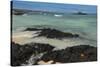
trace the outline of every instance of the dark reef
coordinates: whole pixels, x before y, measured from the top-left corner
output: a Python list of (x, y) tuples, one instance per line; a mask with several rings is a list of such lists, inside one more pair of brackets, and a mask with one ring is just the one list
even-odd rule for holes
[(38, 31), (43, 29), (33, 28), (27, 28), (23, 31)]
[(51, 46), (48, 44), (34, 43), (27, 44), (23, 45), (17, 44), (13, 42), (12, 41), (11, 48), (11, 65), (14, 66), (19, 66), (23, 63), (25, 63), (25, 61), (29, 59), (32, 54), (40, 54), (38, 53), (48, 52), (54, 48), (55, 47)]
[(78, 62), (91, 61), (96, 61), (97, 59), (97, 51), (96, 47), (94, 47), (87, 45), (79, 45), (81, 46), (77, 46), (69, 47), (65, 49), (53, 51), (47, 53), (43, 55), (44, 56), (40, 59), (46, 62), (52, 60), (54, 60), (56, 62), (66, 63), (73, 62)]
[(42, 29), (32, 28), (27, 28), (23, 31), (36, 31), (40, 30), (42, 31), (37, 33), (40, 34), (36, 37), (43, 36), (49, 38), (55, 38), (59, 39), (66, 38), (76, 38), (80, 36), (78, 34), (74, 34), (67, 32), (69, 33), (64, 32), (54, 29), (46, 28)]
[(26, 63), (26, 59), (27, 61), (33, 54), (35, 55), (39, 55), (37, 54), (45, 52), (43, 56), (37, 60), (36, 60), (35, 64), (32, 65), (38, 64), (36, 63), (41, 60), (42, 60), (46, 62), (52, 60), (55, 62), (66, 63), (73, 62), (77, 62), (92, 61), (96, 61), (97, 59), (97, 48), (92, 46), (86, 45), (81, 45), (77, 46), (69, 47), (65, 49), (58, 50), (54, 50), (53, 51), (54, 47), (48, 44), (35, 43), (31, 43), (23, 45), (22, 45), (12, 42), (11, 47), (11, 65), (14, 66), (19, 66), (24, 63)]

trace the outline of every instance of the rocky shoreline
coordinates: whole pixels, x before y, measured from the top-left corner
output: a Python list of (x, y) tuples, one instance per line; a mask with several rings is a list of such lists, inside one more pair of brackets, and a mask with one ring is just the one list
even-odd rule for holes
[[(37, 43), (33, 42), (27, 43), (23, 45), (15, 42), (13, 42), (15, 41), (11, 42), (11, 65), (14, 66), (30, 65), (34, 65), (49, 64), (64, 63), (80, 62), (96, 61), (97, 59), (97, 47), (91, 46), (86, 44), (80, 45), (82, 44), (75, 46), (66, 47), (63, 49), (58, 49), (54, 46), (50, 44), (46, 43), (48, 44), (44, 43)], [(60, 40), (64, 38), (78, 38), (80, 37), (79, 34), (75, 34), (68, 32), (67, 33), (65, 32), (60, 31), (56, 29), (46, 28), (41, 29), (35, 28), (27, 28), (24, 30), (22, 31), (39, 31), (34, 34), (38, 34), (38, 35), (34, 37), (42, 37), (42, 36), (47, 38), (56, 39), (60, 39)], [(61, 45), (63, 45), (62, 43)]]
[(34, 55), (33, 58), (37, 56), (42, 53), (44, 54), (40, 57), (38, 57), (34, 60), (32, 61), (35, 62), (31, 65), (47, 64), (63, 63), (79, 62), (94, 61), (98, 60), (97, 59), (97, 48), (92, 46), (86, 45), (82, 45), (70, 47), (68, 47), (65, 49), (58, 50), (54, 50), (55, 47), (48, 44), (35, 43), (31, 43), (23, 45), (22, 45), (12, 42), (11, 47), (11, 65), (14, 66), (21, 66), (23, 64), (28, 65), (28, 64), (27, 60), (28, 61), (32, 55)]
[(36, 34), (39, 34), (37, 37), (43, 36), (49, 38), (54, 38), (58, 39), (67, 38), (76, 38), (80, 36), (77, 34), (73, 34), (69, 32), (65, 33), (67, 32), (63, 32), (55, 29), (47, 28), (40, 29), (34, 28), (27, 28), (23, 31), (41, 31)]
[(96, 61), (96, 56), (97, 52), (96, 54), (96, 48), (88, 45), (79, 45), (81, 46), (77, 46), (69, 47), (65, 49), (53, 51), (47, 53), (42, 56), (41, 60), (45, 61), (45, 62), (49, 61), (53, 59), (55, 61), (53, 62), (67, 63), (74, 62), (78, 62), (91, 61)]
[(54, 48), (55, 47), (48, 45), (50, 44), (46, 44), (34, 43), (26, 44), (22, 46), (19, 44), (12, 42), (11, 47), (11, 65), (13, 66), (17, 66), (15, 65), (19, 66), (20, 65), (30, 58), (32, 54), (36, 54), (35, 55), (40, 53), (47, 52), (48, 52)]

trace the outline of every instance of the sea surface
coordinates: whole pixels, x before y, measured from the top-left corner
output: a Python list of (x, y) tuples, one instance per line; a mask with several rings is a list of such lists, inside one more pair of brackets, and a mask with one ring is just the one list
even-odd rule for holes
[[(77, 45), (81, 43), (79, 43), (80, 42), (83, 42), (83, 41), (85, 42), (81, 44), (84, 44), (95, 46), (97, 46), (97, 16), (95, 15), (82, 15), (66, 14), (59, 14), (61, 15), (53, 14), (52, 15), (46, 14), (34, 14), (30, 15), (26, 14), (23, 15), (12, 15), (13, 18), (12, 19), (13, 23), (12, 21), (12, 28), (13, 34), (21, 32), (21, 36), (22, 35), (25, 34), (25, 32), (22, 34), (22, 33), (21, 29), (22, 30), (29, 27), (42, 28), (50, 28), (59, 30), (64, 32), (68, 32), (75, 33), (80, 35), (80, 39), (73, 39), (69, 39), (69, 40), (65, 42), (65, 39), (64, 42), (64, 46), (63, 44), (63, 42), (59, 40), (57, 41), (56, 39), (54, 40), (51, 39), (45, 40), (46, 38), (43, 39), (39, 41), (38, 39), (44, 38), (42, 37), (41, 37), (37, 39), (30, 40), (30, 38), (28, 42), (32, 41), (35, 42), (33, 41), (39, 42), (48, 41), (44, 43), (50, 43), (61, 47), (62, 46), (66, 47), (65, 46), (66, 44), (69, 45), (71, 44), (69, 43), (72, 43), (74, 47), (74, 44), (77, 44)], [(76, 42), (77, 40), (80, 41), (78, 42)], [(75, 41), (75, 42), (75, 43), (72, 42)], [(60, 44), (57, 44), (58, 43)]]

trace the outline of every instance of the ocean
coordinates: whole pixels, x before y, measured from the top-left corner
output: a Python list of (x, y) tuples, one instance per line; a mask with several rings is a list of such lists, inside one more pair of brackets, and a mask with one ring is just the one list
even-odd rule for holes
[[(22, 30), (29, 27), (38, 28), (47, 28), (56, 29), (64, 32), (68, 32), (78, 34), (80, 35), (80, 38), (78, 39), (73, 39), (75, 38), (65, 40), (61, 41), (62, 40), (52, 39), (48, 39), (44, 38), (43, 40), (43, 37), (37, 38), (36, 39), (28, 38), (29, 39), (25, 40), (25, 43), (34, 42), (38, 42), (49, 43), (53, 45), (58, 46), (58, 48), (61, 47), (63, 48), (64, 47), (67, 45), (73, 44), (74, 47), (74, 44), (79, 45), (84, 44), (88, 45), (97, 46), (97, 16), (95, 15), (83, 15), (67, 14), (59, 14), (61, 15), (55, 14), (36, 14), (28, 15), (30, 14), (25, 14), (23, 15), (12, 15), (13, 19), (12, 17), (12, 26), (13, 36), (14, 36), (16, 35), (13, 35), (17, 33), (19, 35), (18, 33), (20, 33), (20, 35), (21, 35), (25, 34), (25, 32), (23, 34), (23, 31)], [(26, 34), (27, 34), (29, 33), (29, 34), (31, 33), (27, 32)], [(35, 34), (31, 34), (32, 35), (33, 35)], [(22, 40), (24, 41), (23, 38)]]

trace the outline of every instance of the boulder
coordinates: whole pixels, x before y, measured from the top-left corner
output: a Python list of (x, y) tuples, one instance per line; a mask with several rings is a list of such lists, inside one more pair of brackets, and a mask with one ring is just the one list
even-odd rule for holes
[(96, 61), (97, 59), (97, 48), (92, 46), (86, 45), (79, 45), (81, 46), (77, 46), (69, 47), (65, 49), (53, 51), (47, 53), (42, 56), (41, 60), (45, 61), (46, 62), (51, 61), (49, 60), (53, 60), (56, 64), (56, 62), (65, 63), (78, 62), (92, 61)]
[(27, 61), (25, 60), (28, 60), (33, 54), (36, 55), (43, 52), (47, 52), (51, 51), (54, 47), (49, 45), (49, 44), (33, 43), (31, 43), (23, 45), (17, 44), (13, 42), (12, 41), (11, 48), (11, 65), (14, 66), (19, 66), (24, 63)]

